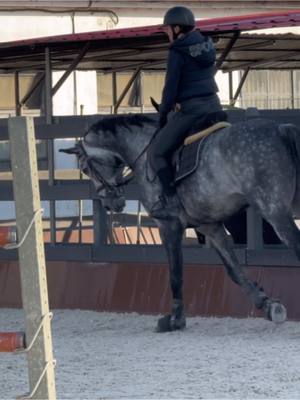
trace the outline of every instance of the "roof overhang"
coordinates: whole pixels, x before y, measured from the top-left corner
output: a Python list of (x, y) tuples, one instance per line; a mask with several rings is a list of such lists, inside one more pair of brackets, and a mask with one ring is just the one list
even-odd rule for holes
[[(162, 25), (63, 35), (0, 43), (0, 70), (3, 74), (18, 71), (36, 72), (45, 70), (45, 53), (46, 47), (51, 51), (52, 70), (66, 70), (72, 68), (81, 70), (116, 71), (141, 69), (150, 70), (164, 69), (167, 50), (169, 45)], [(242, 16), (218, 18), (197, 21), (197, 28), (204, 34), (208, 34), (212, 36), (216, 46), (218, 57), (218, 67), (224, 71), (255, 69), (300, 69), (300, 35), (292, 34), (258, 34), (253, 31), (264, 29), (300, 26), (300, 10), (290, 10), (285, 12), (257, 14)]]

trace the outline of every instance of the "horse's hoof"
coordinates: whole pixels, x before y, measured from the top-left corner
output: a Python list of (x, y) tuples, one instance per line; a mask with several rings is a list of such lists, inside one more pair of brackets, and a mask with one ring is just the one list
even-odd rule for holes
[(185, 328), (186, 326), (186, 321), (184, 316), (183, 316), (179, 319), (175, 319), (170, 315), (166, 315), (158, 320), (157, 329), (156, 327), (156, 332), (162, 333), (165, 332), (170, 332), (176, 330), (181, 330)]
[(157, 332), (159, 333), (168, 332), (172, 331), (171, 324), (171, 315), (166, 315), (158, 320), (156, 331)]
[(269, 307), (268, 314), (268, 319), (277, 324), (284, 323), (287, 318), (287, 311), (284, 305), (279, 302), (272, 302)]

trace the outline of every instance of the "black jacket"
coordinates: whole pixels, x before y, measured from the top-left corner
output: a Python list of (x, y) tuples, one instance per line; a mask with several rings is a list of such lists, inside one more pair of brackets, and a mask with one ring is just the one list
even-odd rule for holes
[(166, 76), (160, 108), (160, 113), (161, 117), (166, 116), (176, 103), (181, 103), (182, 101), (196, 97), (200, 97), (215, 94), (218, 90), (214, 77), (215, 71), (215, 60), (216, 52), (211, 38), (203, 36), (199, 31), (191, 31), (183, 37), (176, 40), (171, 44), (169, 51)]

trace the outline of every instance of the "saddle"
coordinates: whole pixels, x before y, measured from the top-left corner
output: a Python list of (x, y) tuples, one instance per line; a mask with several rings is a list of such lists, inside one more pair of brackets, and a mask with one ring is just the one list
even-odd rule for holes
[[(227, 120), (227, 114), (221, 110), (220, 112), (209, 114), (202, 120), (197, 125), (187, 136), (183, 144), (174, 154), (172, 161), (174, 169), (174, 182), (177, 183), (191, 174), (195, 171), (199, 163), (202, 145), (206, 137), (212, 133), (231, 125)], [(201, 129), (199, 132), (199, 124)]]

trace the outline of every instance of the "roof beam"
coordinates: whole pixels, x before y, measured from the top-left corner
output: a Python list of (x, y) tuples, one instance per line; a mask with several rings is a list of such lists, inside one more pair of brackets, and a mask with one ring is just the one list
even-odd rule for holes
[(139, 74), (142, 68), (140, 67), (136, 69), (125, 87), (119, 98), (114, 106), (114, 113), (117, 113), (117, 111), (121, 103), (131, 87), (134, 82)]
[[(234, 50), (237, 51), (255, 51), (256, 48), (269, 45), (271, 46), (275, 44), (275, 40), (271, 39), (269, 40), (265, 40), (260, 42), (243, 44), (235, 46)], [(240, 39), (244, 39), (243, 35), (242, 37), (241, 35)], [(255, 41), (258, 39), (254, 38), (252, 39)], [(269, 49), (270, 51), (274, 51), (274, 49)], [(285, 49), (282, 51), (286, 51)], [(266, 49), (262, 50), (265, 51), (265, 50)]]
[(90, 42), (87, 42), (82, 49), (78, 55), (72, 62), (66, 71), (59, 80), (56, 84), (52, 89), (51, 92), (52, 96), (56, 93), (76, 67), (86, 54), (90, 46)]
[(242, 77), (237, 88), (235, 93), (230, 102), (230, 105), (233, 106), (234, 106), (242, 89), (247, 77), (250, 70), (250, 68), (247, 68), (243, 73)]
[(160, 65), (165, 63), (167, 61), (165, 60), (156, 60), (158, 61), (154, 61), (148, 62), (146, 61), (138, 63), (133, 64), (129, 64), (121, 67), (111, 69), (107, 71), (104, 72), (108, 73), (115, 72), (128, 71), (133, 70), (140, 67), (141, 68), (149, 66)]
[[(267, 60), (261, 60), (254, 62), (249, 62), (238, 65), (233, 68), (229, 68), (226, 70), (242, 70), (247, 68), (250, 67), (251, 69), (255, 67), (260, 67), (268, 65), (273, 63), (277, 61), (286, 61), (291, 58), (295, 56), (299, 56), (300, 57), (300, 50), (296, 51), (294, 51), (289, 54), (281, 54), (273, 57)], [(235, 62), (235, 60), (230, 60), (231, 62)], [(300, 59), (299, 58), (299, 61), (300, 63)]]
[(45, 73), (44, 73), (42, 74), (41, 74), (40, 78), (36, 80), (35, 84), (34, 84), (22, 99), (20, 102), (20, 106), (23, 106), (26, 102), (31, 96), (37, 88), (45, 78)]
[(235, 44), (240, 35), (240, 31), (236, 31), (231, 38), (226, 47), (221, 55), (218, 59), (216, 63), (216, 69), (220, 69), (227, 56), (228, 55)]

